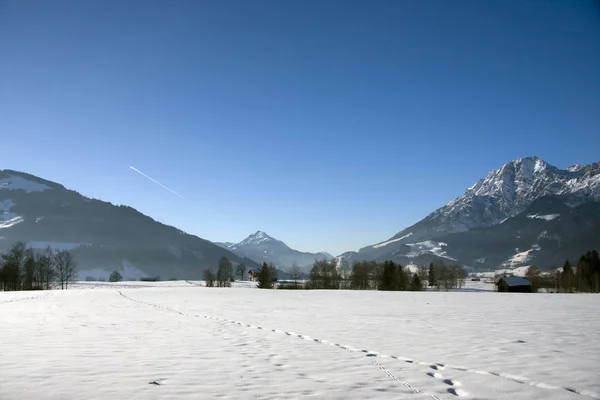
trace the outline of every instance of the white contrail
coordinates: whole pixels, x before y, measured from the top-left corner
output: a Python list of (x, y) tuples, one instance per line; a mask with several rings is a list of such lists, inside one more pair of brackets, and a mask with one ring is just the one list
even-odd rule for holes
[(132, 166), (129, 166), (129, 168), (157, 184), (181, 198), (187, 201), (187, 199), (186, 198), (175, 191), (167, 187), (156, 180), (145, 174), (139, 170)]

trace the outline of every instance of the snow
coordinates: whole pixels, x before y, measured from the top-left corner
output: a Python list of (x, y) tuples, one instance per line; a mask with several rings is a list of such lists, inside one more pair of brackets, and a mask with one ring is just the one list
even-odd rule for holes
[(30, 180), (28, 180), (20, 176), (10, 175), (8, 178), (0, 179), (0, 189), (15, 190), (23, 190), (27, 192), (41, 192), (47, 190), (51, 188), (44, 184)]
[(546, 164), (543, 160), (539, 159), (537, 159), (535, 163), (534, 171), (535, 173), (539, 173), (546, 169)]
[(421, 267), (418, 265), (411, 263), (405, 266), (405, 268), (406, 268), (413, 274), (418, 272)]
[(417, 257), (423, 254), (429, 253), (452, 260), (455, 260), (449, 256), (448, 257), (446, 251), (442, 248), (447, 246), (447, 243), (441, 242), (437, 242), (432, 240), (428, 240), (423, 242), (408, 244), (406, 245), (411, 247), (411, 251), (405, 255), (408, 257)]
[(522, 267), (511, 268), (499, 269), (494, 272), (495, 275), (511, 274), (515, 276), (525, 277), (526, 273), (530, 266), (520, 266)]
[(413, 235), (413, 233), (411, 232), (399, 238), (380, 243), (373, 246), (371, 247), (376, 248), (380, 248), (388, 245), (392, 243), (400, 241)]
[(570, 172), (576, 172), (584, 168), (584, 166), (580, 164), (575, 164), (571, 166), (566, 169)]
[(11, 199), (8, 199), (0, 201), (0, 213), (6, 213), (10, 212), (11, 207), (15, 205), (15, 204)]
[(0, 229), (12, 227), (13, 226), (24, 221), (22, 217), (14, 213), (10, 212), (10, 209), (16, 204), (10, 199), (7, 199), (0, 201)]
[(534, 251), (538, 251), (542, 248), (538, 245), (533, 245), (530, 249), (522, 252), (518, 251), (520, 250), (515, 248), (516, 254), (504, 262), (502, 265), (507, 267), (512, 268), (519, 266), (521, 266), (526, 263), (530, 262), (536, 256), (532, 254)]
[(600, 398), (598, 371), (600, 341), (581, 338), (595, 338), (600, 328), (600, 316), (597, 312), (598, 294), (521, 294), (469, 292), (283, 291), (205, 288), (182, 282), (143, 282), (132, 288), (123, 283), (88, 289), (42, 292), (0, 292), (0, 342), (3, 346), (0, 361), (0, 399), (186, 399), (213, 398), (250, 399), (259, 398), (296, 399), (302, 397), (364, 399), (451, 399), (456, 397), (506, 399), (565, 399)]
[(528, 214), (526, 217), (529, 219), (540, 219), (548, 221), (551, 221), (559, 217), (561, 215), (559, 214), (550, 214), (544, 215), (532, 214)]
[(4, 220), (0, 219), (0, 229), (12, 227), (13, 226), (24, 221), (23, 217), (17, 216), (13, 217), (9, 215), (8, 219)]
[(250, 245), (257, 245), (264, 242), (269, 241), (274, 239), (269, 236), (269, 235), (262, 231), (257, 231), (257, 232), (249, 236), (245, 239), (236, 245), (235, 246), (237, 247), (231, 247), (234, 249), (240, 246)]

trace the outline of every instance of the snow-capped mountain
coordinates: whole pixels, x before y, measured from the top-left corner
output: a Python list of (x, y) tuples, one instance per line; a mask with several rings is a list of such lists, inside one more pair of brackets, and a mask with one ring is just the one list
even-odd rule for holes
[(259, 230), (238, 243), (225, 242), (215, 243), (235, 253), (241, 257), (246, 257), (253, 260), (258, 263), (267, 262), (271, 262), (279, 268), (286, 270), (290, 268), (294, 262), (300, 267), (305, 269), (313, 264), (315, 260), (324, 259), (331, 259), (335, 257), (325, 252), (314, 253), (306, 252), (302, 252), (292, 249), (283, 242), (272, 237), (264, 232)]
[(55, 249), (67, 249), (72, 252), (78, 264), (79, 280), (89, 276), (96, 279), (107, 278), (111, 271), (119, 270), (125, 279), (134, 279), (144, 276), (159, 276), (163, 279), (201, 279), (205, 268), (216, 269), (220, 258), (225, 255), (234, 263), (244, 262), (250, 268), (258, 265), (210, 242), (158, 222), (128, 206), (116, 206), (110, 203), (88, 198), (61, 185), (28, 174), (10, 170), (0, 170), (0, 251), (4, 251), (16, 241), (25, 241), (31, 248), (41, 249), (49, 246)]
[[(350, 252), (343, 254), (346, 258), (354, 260), (371, 259), (397, 259), (416, 258), (424, 256), (444, 258), (452, 261), (463, 262), (462, 258), (457, 260), (452, 254), (446, 235), (493, 227), (523, 212), (536, 200), (548, 196), (560, 196), (566, 207), (574, 208), (587, 202), (600, 201), (600, 164), (596, 163), (584, 166), (575, 165), (566, 169), (560, 169), (536, 157), (528, 157), (509, 162), (497, 170), (490, 171), (487, 176), (468, 188), (464, 194), (433, 212), (417, 223), (399, 232), (387, 241), (363, 248), (356, 252)], [(524, 221), (534, 222), (537, 218), (533, 213), (529, 218), (525, 217)], [(546, 218), (550, 218), (550, 214), (544, 214)], [(477, 242), (477, 236), (472, 238)]]

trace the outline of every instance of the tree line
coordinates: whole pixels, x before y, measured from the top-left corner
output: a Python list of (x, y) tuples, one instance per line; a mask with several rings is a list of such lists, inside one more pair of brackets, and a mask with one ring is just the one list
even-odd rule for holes
[(539, 269), (534, 266), (530, 267), (526, 272), (525, 276), (532, 284), (532, 291), (536, 292), (540, 289), (547, 289), (562, 293), (587, 292), (600, 293), (600, 258), (596, 250), (591, 250), (581, 256), (574, 267), (567, 259), (561, 268), (547, 273), (542, 273)]
[(16, 242), (6, 253), (0, 254), (0, 290), (5, 291), (34, 290), (47, 290), (51, 289), (54, 282), (59, 282), (61, 289), (67, 289), (70, 282), (74, 280), (76, 276), (76, 264), (70, 252), (66, 250), (53, 251), (49, 246), (44, 250), (40, 252), (35, 251), (23, 242)]
[[(231, 283), (235, 280), (233, 266), (231, 262), (228, 258), (223, 256), (219, 261), (216, 274), (210, 269), (206, 269), (203, 275), (206, 287), (231, 287)], [(257, 278), (259, 288), (265, 288), (272, 289), (277, 279), (277, 271), (275, 267), (272, 263), (267, 264), (265, 261), (262, 266)], [(246, 268), (245, 264), (241, 263), (236, 266), (236, 274), (243, 280), (246, 273)]]
[[(407, 267), (389, 260), (383, 262), (369, 261), (354, 262), (351, 268), (348, 261), (343, 258), (339, 263), (335, 260), (324, 260), (315, 261), (310, 272), (308, 281), (300, 286), (306, 289), (341, 289), (364, 290), (399, 291), (417, 291), (424, 290), (425, 286), (448, 290), (454, 288), (461, 288), (467, 275), (466, 270), (459, 266), (451, 266), (430, 264), (428, 271), (420, 267), (414, 273)], [(293, 285), (286, 285), (284, 289), (297, 288), (298, 282)], [(292, 270), (292, 278), (296, 280), (294, 270)]]

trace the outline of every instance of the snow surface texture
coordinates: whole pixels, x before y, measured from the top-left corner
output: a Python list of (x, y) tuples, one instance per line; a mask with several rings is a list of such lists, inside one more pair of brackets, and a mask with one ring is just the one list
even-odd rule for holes
[(9, 199), (0, 201), (0, 229), (4, 228), (8, 228), (17, 224), (23, 222), (23, 218), (14, 213), (10, 212), (11, 208), (15, 205), (13, 201)]
[(0, 399), (98, 399), (297, 398), (307, 396), (338, 399), (391, 398), (437, 399), (465, 398), (522, 399), (571, 399), (600, 398), (598, 367), (600, 341), (594, 340), (600, 328), (600, 317), (596, 311), (597, 295), (558, 295), (532, 294), (339, 291), (275, 291), (205, 288), (183, 282), (157, 282), (138, 289), (119, 288), (118, 284), (94, 290), (81, 289), (34, 293), (0, 293), (0, 341), (3, 345), (0, 360)]
[(561, 215), (559, 214), (552, 214), (542, 215), (534, 214), (530, 214), (526, 216), (529, 219), (543, 219), (541, 220), (551, 221), (559, 217)]
[(429, 240), (427, 241), (412, 244), (408, 243), (407, 245), (411, 247), (411, 251), (405, 255), (412, 258), (420, 256), (420, 255), (429, 253), (452, 260), (455, 260), (447, 255), (446, 251), (442, 248), (447, 246), (447, 243)]
[(23, 190), (27, 192), (39, 192), (47, 190), (51, 188), (44, 184), (30, 180), (24, 178), (20, 176), (10, 175), (8, 178), (0, 179), (0, 189), (15, 190)]
[(412, 236), (412, 232), (409, 232), (409, 233), (399, 238), (391, 240), (374, 245), (373, 248), (380, 248), (388, 245), (392, 243), (400, 241), (411, 236)]
[(515, 249), (516, 254), (504, 262), (502, 266), (510, 268), (514, 268), (522, 266), (525, 264), (529, 264), (535, 257), (534, 253), (542, 249), (538, 244), (534, 244), (530, 249), (522, 252), (518, 249)]

